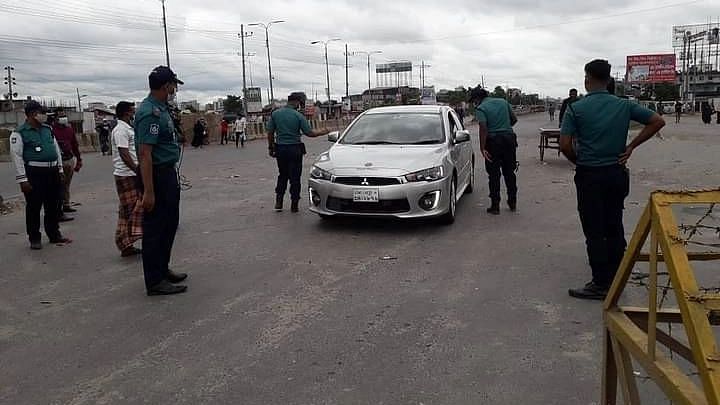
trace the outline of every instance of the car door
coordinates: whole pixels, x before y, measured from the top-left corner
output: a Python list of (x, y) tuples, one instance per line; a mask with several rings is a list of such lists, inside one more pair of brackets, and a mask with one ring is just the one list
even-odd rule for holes
[[(458, 189), (469, 181), (472, 168), (472, 142), (466, 142), (455, 144), (454, 147), (458, 152), (458, 157), (456, 160), (456, 166), (459, 173), (462, 173), (461, 178), (462, 180), (459, 179)], [(449, 113), (449, 119), (452, 123), (451, 125), (457, 130), (463, 130), (465, 129), (459, 118), (454, 111), (450, 110)], [(454, 140), (455, 133), (453, 130), (452, 136)]]

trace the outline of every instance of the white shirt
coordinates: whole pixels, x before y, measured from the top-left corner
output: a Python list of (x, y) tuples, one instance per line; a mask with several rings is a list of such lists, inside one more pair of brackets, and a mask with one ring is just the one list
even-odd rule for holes
[(240, 119), (235, 120), (235, 132), (245, 132), (247, 122), (245, 118), (244, 117)]
[[(16, 181), (18, 184), (29, 181), (26, 175), (25, 161), (23, 156), (24, 146), (22, 135), (16, 131), (13, 131), (10, 137), (10, 143), (11, 155), (16, 168)], [(63, 173), (61, 151), (55, 138), (54, 142), (58, 158), (57, 162), (55, 162), (61, 174)]]
[(122, 159), (119, 152), (118, 148), (127, 148), (132, 159), (135, 164), (138, 165), (138, 160), (136, 152), (135, 137), (135, 133), (133, 128), (129, 124), (122, 120), (118, 120), (117, 124), (113, 130), (111, 136), (114, 153), (113, 157), (114, 175), (122, 177), (136, 176), (136, 173), (128, 167)]

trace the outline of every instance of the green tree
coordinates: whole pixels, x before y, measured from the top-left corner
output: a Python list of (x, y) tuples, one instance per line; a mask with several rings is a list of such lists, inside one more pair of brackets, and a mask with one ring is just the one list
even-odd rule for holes
[(498, 98), (507, 99), (507, 95), (505, 89), (501, 86), (496, 86), (494, 90), (490, 95), (492, 97)]
[(669, 101), (679, 99), (679, 86), (673, 83), (660, 83), (655, 85), (655, 96), (657, 100)]
[(227, 96), (224, 101), (224, 111), (227, 113), (233, 113), (238, 114), (243, 112), (242, 96), (228, 95)]

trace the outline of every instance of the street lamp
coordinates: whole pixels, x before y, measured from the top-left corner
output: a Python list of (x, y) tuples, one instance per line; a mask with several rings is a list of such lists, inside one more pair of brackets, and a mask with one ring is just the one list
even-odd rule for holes
[(354, 53), (366, 55), (367, 57), (367, 63), (368, 85), (368, 90), (372, 89), (371, 88), (371, 69), (370, 71), (371, 66), (370, 61), (371, 55), (376, 54), (381, 54), (382, 52), (381, 50), (378, 50), (374, 51), (357, 51)]
[(319, 44), (323, 44), (324, 48), (324, 53), (326, 68), (326, 76), (327, 86), (326, 91), (328, 99), (328, 108), (330, 108), (330, 93), (331, 95), (330, 89), (329, 68), (328, 57), (328, 53), (327, 49), (328, 43), (342, 40), (339, 38), (333, 38), (325, 41), (312, 41), (311, 43), (312, 45)]
[(267, 55), (268, 63), (269, 83), (270, 91), (270, 102), (272, 103), (274, 99), (273, 82), (273, 78), (272, 74), (270, 53), (268, 32), (269, 28), (274, 24), (286, 22), (283, 20), (275, 20), (267, 23), (253, 23), (248, 26), (258, 26), (263, 27), (265, 31)]
[(87, 97), (88, 95), (86, 94), (80, 95), (79, 88), (76, 88), (78, 103), (78, 111), (82, 113), (81, 100), (83, 98)]

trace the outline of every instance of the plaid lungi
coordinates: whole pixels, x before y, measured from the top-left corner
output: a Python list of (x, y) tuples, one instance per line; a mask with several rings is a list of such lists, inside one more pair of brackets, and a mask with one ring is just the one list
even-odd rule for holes
[(134, 176), (123, 177), (115, 176), (116, 186), (119, 200), (118, 223), (115, 238), (118, 249), (122, 251), (132, 246), (138, 240), (142, 238), (142, 217), (143, 213), (142, 200), (142, 196), (137, 178)]

